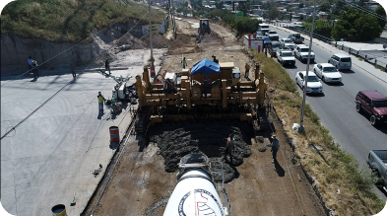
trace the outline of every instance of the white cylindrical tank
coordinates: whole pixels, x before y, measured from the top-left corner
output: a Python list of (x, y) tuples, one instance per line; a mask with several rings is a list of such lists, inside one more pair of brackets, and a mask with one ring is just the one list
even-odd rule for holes
[(164, 212), (164, 216), (225, 216), (220, 198), (213, 183), (212, 182), (210, 177), (207, 173), (200, 169), (191, 169), (182, 174), (182, 175), (179, 179), (177, 184), (169, 200), (166, 208)]

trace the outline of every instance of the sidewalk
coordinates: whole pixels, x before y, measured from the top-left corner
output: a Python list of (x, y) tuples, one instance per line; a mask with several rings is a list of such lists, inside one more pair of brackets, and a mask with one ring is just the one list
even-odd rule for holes
[[(364, 61), (356, 57), (352, 57), (352, 63), (353, 65), (358, 67), (368, 73), (374, 76), (380, 80), (386, 83), (387, 83), (387, 73), (376, 68), (371, 64)], [(384, 47), (380, 44), (359, 43), (357, 42), (347, 42), (343, 41), (345, 42), (338, 42), (338, 45), (345, 44), (345, 45), (350, 47), (355, 50), (357, 50), (361, 49), (362, 51), (367, 50), (380, 50), (380, 46), (382, 51)], [(344, 53), (350, 55), (345, 51), (344, 51), (333, 45), (328, 44), (322, 41), (315, 38), (313, 38), (313, 45), (317, 45), (326, 50), (332, 54), (339, 53)], [(273, 28), (279, 29), (279, 30), (291, 33), (297, 33), (297, 32), (284, 28), (278, 26), (270, 25)], [(309, 39), (309, 35), (301, 34), (305, 39), (305, 41), (310, 41)]]

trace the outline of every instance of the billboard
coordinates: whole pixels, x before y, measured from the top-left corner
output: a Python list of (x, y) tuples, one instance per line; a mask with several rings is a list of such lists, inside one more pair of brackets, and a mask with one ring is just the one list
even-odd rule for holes
[[(159, 24), (154, 24), (150, 25), (152, 26), (152, 33), (158, 33), (159, 31)], [(149, 29), (149, 25), (146, 25), (142, 26), (142, 31), (144, 35), (148, 34), (150, 27)]]

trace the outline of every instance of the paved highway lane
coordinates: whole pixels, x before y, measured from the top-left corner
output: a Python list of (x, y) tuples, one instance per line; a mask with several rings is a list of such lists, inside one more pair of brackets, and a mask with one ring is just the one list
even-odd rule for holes
[[(344, 149), (354, 156), (358, 161), (361, 166), (365, 166), (367, 157), (369, 150), (376, 149), (387, 149), (387, 126), (382, 126), (374, 127), (369, 124), (369, 116), (356, 113), (354, 99), (356, 94), (359, 90), (374, 89), (380, 91), (383, 95), (387, 95), (387, 84), (373, 76), (357, 66), (353, 64), (351, 71), (341, 71), (343, 82), (342, 84), (329, 84), (323, 83), (324, 94), (316, 96), (307, 95), (306, 101), (320, 117), (321, 123), (329, 129), (336, 142)], [(329, 57), (334, 54), (333, 47), (327, 44), (322, 46), (313, 44), (312, 49), (316, 57), (315, 63), (326, 63)], [(297, 71), (306, 70), (306, 63), (302, 63), (297, 60), (295, 68), (285, 68), (293, 79)], [(289, 33), (276, 29), (281, 37), (287, 37)], [(313, 71), (313, 64), (310, 64), (309, 70)], [(302, 94), (301, 90), (298, 86), (299, 93)], [(309, 40), (304, 42), (309, 45)]]

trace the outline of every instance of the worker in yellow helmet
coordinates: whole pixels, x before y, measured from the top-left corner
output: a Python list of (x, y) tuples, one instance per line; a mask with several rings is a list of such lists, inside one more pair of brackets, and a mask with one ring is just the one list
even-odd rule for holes
[(103, 114), (104, 110), (103, 109), (103, 102), (106, 101), (106, 100), (102, 94), (100, 93), (102, 92), (99, 92), (97, 98), (98, 98), (99, 108), (99, 113), (102, 114)]

